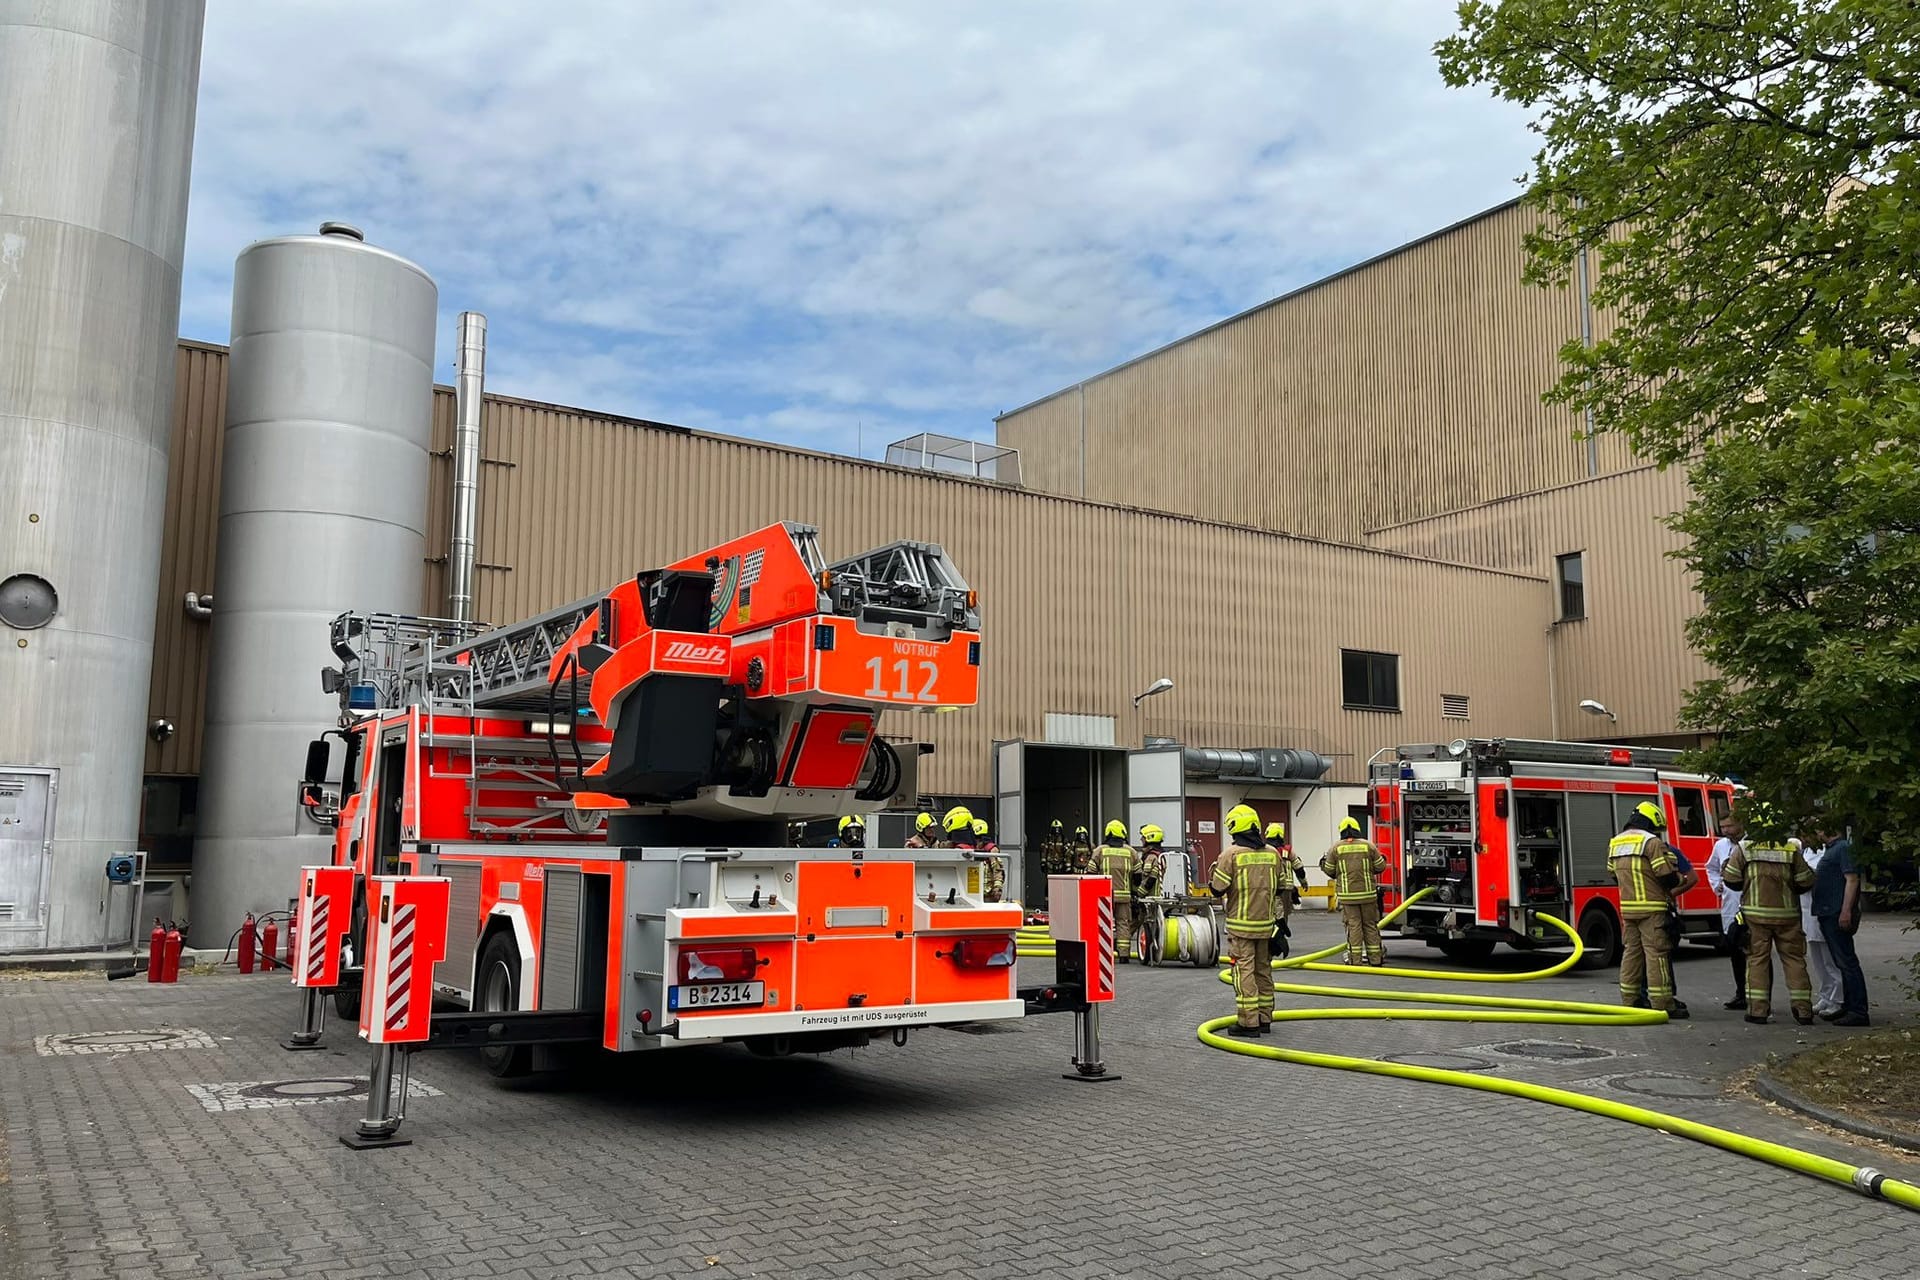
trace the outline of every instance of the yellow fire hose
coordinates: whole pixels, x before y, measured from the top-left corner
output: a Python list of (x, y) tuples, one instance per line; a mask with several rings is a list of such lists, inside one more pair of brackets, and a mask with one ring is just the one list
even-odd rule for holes
[[(1234, 1039), (1218, 1034), (1237, 1019), (1231, 1015), (1206, 1021), (1196, 1030), (1199, 1040), (1210, 1047), (1247, 1056), (1415, 1080), (1527, 1098), (1655, 1129), (1836, 1183), (1920, 1213), (1920, 1187), (1877, 1171), (1691, 1120), (1566, 1089), (1470, 1073), (1289, 1048)], [(1580, 1002), (1316, 986), (1275, 982), (1276, 992), (1465, 1007), (1448, 1009), (1378, 1009), (1320, 1008), (1275, 1011), (1275, 1023), (1332, 1019), (1383, 1019), (1619, 1026), (1666, 1022), (1664, 1011)], [(1342, 944), (1273, 964), (1277, 968), (1476, 982), (1531, 981), (1564, 972), (1579, 960), (1584, 949), (1576, 930), (1555, 917), (1540, 915), (1572, 939), (1573, 953), (1549, 968), (1517, 974), (1387, 968), (1318, 962), (1345, 949)], [(1430, 891), (1425, 890), (1404, 902), (1381, 921), (1389, 922)], [(1219, 976), (1231, 983), (1230, 969)]]

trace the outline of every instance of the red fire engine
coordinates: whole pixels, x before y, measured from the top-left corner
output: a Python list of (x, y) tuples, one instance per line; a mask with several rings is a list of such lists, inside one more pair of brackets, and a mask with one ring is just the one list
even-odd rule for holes
[(1686, 857), (1701, 879), (1679, 902), (1682, 936), (1705, 944), (1722, 942), (1717, 900), (1703, 873), (1721, 818), (1730, 810), (1734, 788), (1726, 781), (1675, 770), (1678, 752), (1647, 748), (1502, 738), (1407, 745), (1381, 752), (1370, 763), (1370, 805), (1376, 842), (1389, 859), (1388, 909), (1424, 887), (1435, 891), (1402, 917), (1400, 936), (1424, 939), (1454, 959), (1484, 958), (1499, 941), (1523, 949), (1554, 945), (1562, 935), (1538, 918), (1544, 912), (1575, 923), (1586, 949), (1583, 968), (1618, 963), (1621, 940), (1618, 894), (1608, 861), (1608, 846), (1637, 804), (1655, 799), (1665, 812), (1668, 841)]
[(812, 527), (780, 523), (524, 622), (490, 628), (393, 615), (344, 615), (333, 623), (333, 648), (344, 664), (322, 678), (341, 697), (345, 763), (337, 799), (327, 794), (328, 743), (309, 752), (307, 802), (336, 826), (335, 866), (352, 868), (352, 898), (340, 973), (316, 951), (311, 986), (332, 987), (340, 1014), (358, 1016), (373, 876), (431, 876), (451, 881), (448, 945), (431, 978), (438, 1000), (511, 1018), (448, 1018), (500, 1076), (527, 1072), (545, 1045), (585, 1041), (618, 1052), (737, 1040), (762, 1053), (815, 1052), (923, 1026), (1019, 1017), (1035, 1005), (1014, 988), (1018, 905), (984, 902), (980, 862), (967, 850), (783, 849), (788, 821), (878, 809), (910, 780), (912, 758), (875, 732), (881, 709), (967, 706), (977, 701), (981, 647), (976, 597), (939, 546), (901, 541), (834, 564), (823, 559)]

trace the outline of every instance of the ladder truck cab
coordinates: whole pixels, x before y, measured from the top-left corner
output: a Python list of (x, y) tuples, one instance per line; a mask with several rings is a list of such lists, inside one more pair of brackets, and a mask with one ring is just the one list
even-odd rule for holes
[[(551, 1012), (568, 1035), (619, 1053), (734, 1040), (771, 1055), (857, 1045), (913, 1027), (1023, 1016), (1013, 977), (1019, 906), (985, 902), (981, 862), (967, 850), (782, 848), (789, 821), (873, 811), (914, 783), (919, 747), (897, 748), (876, 731), (884, 708), (961, 708), (977, 701), (981, 647), (977, 599), (938, 545), (901, 541), (835, 564), (825, 561), (810, 526), (774, 525), (525, 621), (492, 628), (427, 618), (345, 614), (332, 623), (332, 645), (342, 664), (323, 673), (323, 684), (341, 697), (345, 770), (331, 795), (324, 737), (309, 755), (307, 805), (335, 829), (334, 865), (352, 867), (355, 890), (336, 1003), (342, 1016), (358, 1016), (370, 876), (439, 876), (451, 881), (448, 948), (432, 972), (435, 998), (476, 1011)], [(538, 1042), (482, 1049), (496, 1075), (528, 1071)]]
[(1586, 950), (1582, 968), (1618, 963), (1621, 946), (1619, 897), (1608, 859), (1608, 845), (1638, 803), (1659, 802), (1668, 824), (1663, 837), (1686, 857), (1701, 878), (1679, 901), (1683, 937), (1703, 943), (1723, 944), (1717, 900), (1703, 870), (1736, 789), (1729, 782), (1675, 770), (1678, 751), (1497, 737), (1400, 746), (1377, 753), (1369, 765), (1370, 806), (1376, 842), (1389, 860), (1388, 910), (1421, 889), (1435, 890), (1401, 917), (1400, 936), (1422, 939), (1455, 959), (1485, 958), (1499, 941), (1521, 950), (1554, 946), (1565, 936), (1539, 918), (1545, 912), (1575, 924)]

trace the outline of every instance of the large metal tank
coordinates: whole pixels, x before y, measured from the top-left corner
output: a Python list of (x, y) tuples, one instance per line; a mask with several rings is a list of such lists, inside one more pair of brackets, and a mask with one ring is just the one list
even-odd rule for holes
[(297, 799), (308, 742), (338, 721), (338, 700), (321, 688), (320, 670), (336, 660), (329, 646), (329, 621), (345, 609), (419, 613), (423, 590), (437, 287), (424, 269), (365, 242), (354, 228), (329, 222), (318, 235), (270, 239), (248, 246), (236, 262), (203, 764), (192, 898), (194, 945), (223, 946), (247, 911), (286, 910), (300, 864), (329, 861), (330, 832), (309, 821)]
[(172, 404), (185, 228), (203, 21), (201, 0), (0, 0), (0, 952), (97, 946), (127, 929), (122, 905), (103, 911), (108, 854), (136, 847)]

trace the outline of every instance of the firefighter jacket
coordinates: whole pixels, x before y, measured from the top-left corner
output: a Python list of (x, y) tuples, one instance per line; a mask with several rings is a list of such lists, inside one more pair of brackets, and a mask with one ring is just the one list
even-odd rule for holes
[(1748, 921), (1790, 921), (1800, 919), (1800, 895), (1812, 889), (1816, 873), (1807, 863), (1801, 850), (1782, 844), (1753, 841), (1736, 846), (1721, 873), (1728, 886), (1741, 890), (1741, 914)]
[(1097, 873), (1106, 875), (1111, 879), (1113, 887), (1113, 897), (1116, 902), (1132, 900), (1132, 877), (1137, 865), (1138, 855), (1135, 849), (1127, 845), (1102, 844), (1096, 851), (1099, 860)]
[(1161, 848), (1149, 846), (1141, 850), (1135, 878), (1140, 896), (1151, 897), (1158, 895), (1165, 877), (1165, 853)]
[(1098, 874), (1100, 869), (1095, 851), (1088, 845), (1076, 841), (1069, 846), (1068, 857), (1068, 870), (1070, 874)]
[(998, 856), (997, 844), (986, 842), (981, 851), (990, 855), (983, 861), (981, 882), (983, 899), (989, 902), (1000, 902), (1004, 895), (1007, 872), (1004, 859)]
[(1225, 895), (1226, 932), (1233, 936), (1261, 939), (1270, 938), (1274, 932), (1277, 916), (1277, 893), (1280, 889), (1278, 856), (1271, 847), (1249, 848), (1235, 845), (1223, 852), (1214, 863), (1211, 883), (1214, 891)]
[(1344, 905), (1377, 900), (1377, 878), (1386, 868), (1386, 858), (1370, 840), (1350, 839), (1338, 842), (1321, 859), (1320, 868), (1334, 884), (1336, 903)]
[(1280, 888), (1284, 891), (1290, 889), (1293, 884), (1305, 885), (1306, 873), (1303, 861), (1289, 845), (1277, 849), (1280, 871)]
[(1638, 919), (1668, 913), (1671, 903), (1669, 890), (1680, 882), (1680, 873), (1671, 851), (1657, 835), (1643, 830), (1629, 830), (1616, 835), (1609, 843), (1609, 863), (1619, 891), (1621, 916), (1625, 919)]

